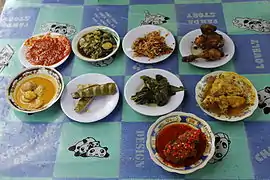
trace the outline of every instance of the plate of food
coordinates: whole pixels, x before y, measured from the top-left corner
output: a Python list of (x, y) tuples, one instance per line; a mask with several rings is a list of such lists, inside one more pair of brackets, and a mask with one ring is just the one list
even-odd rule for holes
[(202, 110), (207, 114), (219, 120), (233, 122), (242, 120), (252, 115), (256, 109), (258, 105), (258, 97), (257, 92), (255, 88), (251, 82), (245, 77), (238, 74), (234, 72), (220, 71), (216, 71), (211, 73), (204, 76), (197, 84), (195, 90), (195, 97), (197, 102)]
[(186, 62), (198, 67), (205, 68), (214, 68), (219, 67), (225, 64), (230, 61), (233, 57), (235, 52), (235, 47), (233, 42), (231, 38), (226, 34), (218, 30), (216, 26), (209, 24), (203, 24), (200, 28), (190, 32), (185, 35), (181, 40), (179, 45), (179, 49), (182, 56), (182, 62)]
[(181, 103), (184, 97), (184, 89), (183, 85), (181, 81), (178, 77), (171, 73), (167, 71), (160, 69), (147, 69), (139, 72), (133, 75), (127, 82), (124, 90), (124, 94), (126, 101), (131, 108), (141, 114), (151, 116), (158, 116), (166, 114), (176, 109)]
[(15, 77), (11, 81), (7, 89), (7, 98), (10, 105), (15, 109), (21, 112), (28, 113), (36, 113), (47, 109), (53, 105), (60, 97), (64, 89), (64, 84), (62, 76), (59, 72), (53, 69), (46, 67), (32, 67), (34, 68), (29, 68), (20, 73)]
[(119, 91), (116, 83), (110, 78), (106, 76), (101, 74), (90, 73), (88, 74), (84, 74), (75, 78), (68, 83), (65, 89), (61, 98), (61, 107), (64, 113), (71, 119), (75, 121), (86, 123), (93, 122), (103, 119), (113, 111), (117, 104), (119, 99)]
[(82, 60), (90, 62), (95, 62), (105, 60), (113, 56), (117, 51), (120, 45), (120, 38), (117, 32), (114, 30), (108, 27), (104, 26), (93, 26), (86, 28), (81, 31), (77, 34), (75, 36), (73, 39), (72, 44), (72, 49), (76, 56), (80, 58)]
[(55, 68), (59, 66), (66, 61), (71, 52), (71, 47), (69, 39), (65, 36), (57, 33), (43, 33), (41, 34), (35, 35), (25, 41), (24, 42), (20, 48), (18, 53), (21, 64), (26, 67), (30, 67), (43, 66), (48, 67)]
[(174, 112), (167, 115), (160, 117), (157, 121), (152, 124), (148, 130), (147, 134), (147, 138), (146, 145), (149, 152), (151, 158), (156, 164), (160, 166), (165, 170), (170, 172), (174, 172), (180, 174), (188, 174), (196, 171), (204, 167), (209, 161), (213, 156), (215, 152), (215, 137), (212, 131), (210, 126), (202, 119), (194, 115), (189, 113), (179, 112)]
[(168, 58), (173, 52), (175, 48), (175, 41), (174, 37), (171, 32), (164, 28), (160, 26), (150, 25), (143, 25), (129, 31), (123, 39), (122, 46), (124, 53), (131, 59), (137, 62), (147, 64), (156, 63), (164, 60)]

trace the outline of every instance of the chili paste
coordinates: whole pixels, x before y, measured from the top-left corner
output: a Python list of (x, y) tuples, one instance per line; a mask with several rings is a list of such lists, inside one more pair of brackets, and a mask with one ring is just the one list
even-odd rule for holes
[(197, 162), (202, 157), (205, 150), (207, 141), (205, 135), (201, 131), (190, 126), (182, 123), (175, 123), (167, 126), (158, 133), (156, 143), (156, 149), (159, 156), (163, 159), (165, 163), (169, 164), (174, 167), (180, 167), (189, 166)]

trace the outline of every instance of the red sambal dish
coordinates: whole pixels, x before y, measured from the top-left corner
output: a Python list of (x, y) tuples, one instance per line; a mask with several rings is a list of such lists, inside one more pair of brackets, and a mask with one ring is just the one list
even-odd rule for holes
[(41, 65), (50, 66), (57, 63), (63, 59), (67, 56), (68, 56), (71, 51), (71, 46), (69, 41), (68, 38), (62, 35), (53, 36), (49, 33), (47, 34), (33, 37), (27, 40), (24, 44), (24, 46), (28, 47), (26, 49), (26, 58), (30, 64), (35, 65)]
[(165, 163), (169, 164), (174, 167), (180, 167), (189, 166), (197, 162), (202, 157), (205, 150), (207, 141), (206, 140), (205, 134), (200, 131), (202, 130), (196, 129), (186, 124), (180, 123), (168, 125), (158, 133), (156, 144), (156, 149), (159, 156), (163, 159)]

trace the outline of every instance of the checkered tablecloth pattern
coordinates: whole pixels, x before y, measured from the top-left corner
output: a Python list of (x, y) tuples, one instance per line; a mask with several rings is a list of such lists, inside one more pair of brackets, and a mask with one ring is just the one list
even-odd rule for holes
[[(0, 78), (0, 180), (26, 180), (125, 179), (238, 179), (244, 180), (253, 179), (270, 179), (270, 115), (263, 112), (259, 107), (252, 116), (240, 122), (234, 123), (226, 123), (215, 120), (202, 112), (196, 103), (194, 96), (194, 89), (196, 84), (204, 74), (217, 70), (223, 70), (234, 71), (243, 75), (250, 79), (258, 90), (270, 85), (270, 35), (248, 25), (251, 29), (239, 28), (232, 23), (235, 18), (247, 18), (260, 19), (261, 24), (270, 28), (270, 2), (261, 0), (117, 0), (8, 0), (1, 17), (0, 26), (0, 46), (10, 45), (16, 51), (9, 64), (2, 72)], [(234, 41), (236, 48), (234, 59), (224, 66), (216, 69), (201, 69), (182, 62), (178, 49), (166, 60), (158, 64), (148, 65), (139, 64), (129, 59), (119, 50), (113, 63), (104, 67), (95, 67), (73, 55), (58, 69), (63, 74), (66, 83), (74, 77), (87, 73), (100, 73), (110, 76), (117, 84), (120, 90), (121, 96), (119, 103), (113, 113), (101, 121), (89, 124), (82, 124), (74, 122), (67, 118), (61, 110), (59, 102), (46, 111), (31, 115), (24, 114), (11, 109), (5, 98), (5, 89), (10, 79), (23, 69), (18, 58), (18, 50), (24, 40), (42, 31), (41, 25), (51, 22), (64, 23), (75, 26), (77, 32), (86, 27), (101, 24), (114, 28), (122, 38), (131, 29), (140, 25), (146, 18), (147, 13), (168, 18), (160, 25), (171, 31), (179, 43), (182, 36), (188, 32), (199, 27), (203, 23), (213, 23), (222, 31), (226, 32)], [(167, 70), (179, 76), (187, 90), (183, 102), (177, 110), (185, 112), (191, 112), (204, 119), (210, 124), (214, 132), (222, 132), (228, 135), (231, 142), (228, 154), (220, 161), (213, 164), (208, 164), (205, 168), (190, 175), (180, 175), (166, 172), (152, 162), (145, 146), (147, 128), (158, 118), (143, 116), (133, 111), (127, 104), (123, 98), (123, 92), (124, 84), (131, 75), (146, 68), (159, 68)], [(87, 137), (95, 137), (102, 145), (108, 147), (109, 158), (90, 158), (76, 157), (67, 149), (76, 142)]]

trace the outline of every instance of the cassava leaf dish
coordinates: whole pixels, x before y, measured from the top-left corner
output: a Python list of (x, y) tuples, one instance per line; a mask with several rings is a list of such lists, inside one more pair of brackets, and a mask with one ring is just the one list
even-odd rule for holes
[(161, 75), (157, 74), (155, 78), (152, 78), (148, 76), (141, 76), (140, 78), (143, 80), (144, 84), (143, 88), (135, 94), (136, 95), (131, 96), (131, 101), (132, 100), (138, 104), (142, 105), (155, 104), (158, 106), (162, 106), (166, 105), (169, 101), (171, 96), (175, 95), (177, 93), (175, 92), (183, 91), (184, 87), (183, 86), (177, 87), (169, 84), (168, 80), (164, 77)]

